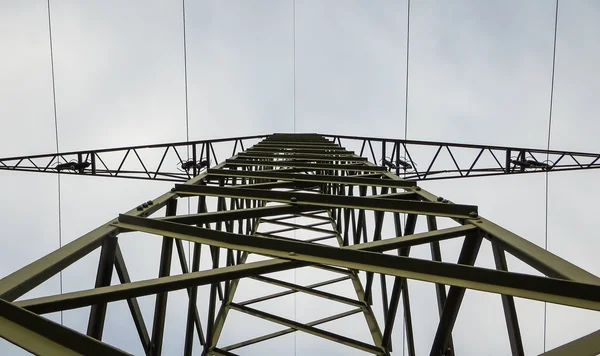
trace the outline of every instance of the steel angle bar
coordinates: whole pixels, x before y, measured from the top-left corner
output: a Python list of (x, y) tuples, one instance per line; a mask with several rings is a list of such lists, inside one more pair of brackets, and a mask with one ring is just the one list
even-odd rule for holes
[(128, 353), (84, 335), (19, 307), (0, 298), (0, 337), (34, 354), (43, 355), (87, 355), (94, 356), (129, 355)]
[[(551, 253), (523, 238), (480, 216), (466, 220), (466, 223), (472, 224), (484, 231), (483, 236), (493, 243), (497, 243), (501, 248), (548, 276), (555, 278), (563, 278), (582, 283), (600, 285), (600, 278), (561, 258)], [(423, 189), (419, 189), (414, 191), (425, 200), (431, 202), (437, 201), (437, 196)], [(386, 175), (392, 179), (401, 179), (388, 172)], [(451, 201), (447, 205), (454, 205)]]
[(263, 282), (304, 293), (327, 299), (349, 305), (357, 307), (362, 307), (366, 304), (360, 301), (326, 292), (312, 288), (306, 287), (292, 283), (287, 282), (278, 280), (273, 278), (262, 276), (253, 276), (252, 279)]
[(234, 303), (230, 303), (230, 308), (244, 313), (258, 317), (262, 319), (270, 321), (298, 330), (339, 343), (364, 351), (374, 354), (382, 354), (385, 352), (382, 348), (362, 342), (340, 335), (311, 326), (294, 321), (283, 318), (278, 316), (245, 306)]
[[(281, 260), (270, 260), (272, 261), (235, 266), (233, 270), (229, 267), (208, 273), (200, 272), (136, 282), (84, 291), (69, 293), (17, 302), (18, 305), (25, 307), (37, 313), (44, 313), (77, 308), (93, 304), (104, 299), (108, 302), (156, 293), (160, 291), (169, 291), (186, 288), (197, 285), (210, 283), (214, 280), (223, 281), (237, 277), (243, 277), (265, 273), (279, 271), (306, 265)], [(420, 234), (411, 235), (412, 243), (427, 243), (435, 236), (460, 236), (474, 228), (470, 226), (461, 226), (461, 227)], [(362, 249), (380, 252), (395, 249), (403, 246), (403, 237), (383, 240), (361, 245), (355, 245), (347, 248), (358, 250)], [(316, 267), (347, 275), (348, 271), (323, 265)], [(119, 261), (119, 251), (117, 251), (117, 261)], [(416, 240), (420, 236), (422, 240)]]
[(327, 224), (327, 222), (320, 222), (308, 225), (301, 224), (297, 224), (283, 221), (267, 219), (261, 219), (262, 224), (263, 223), (277, 225), (291, 227), (295, 229), (296, 231), (300, 230), (313, 231), (311, 232), (330, 234), (334, 232), (333, 230), (323, 229), (316, 226), (321, 226)]
[(322, 149), (310, 148), (284, 149), (286, 148), (270, 148), (261, 147), (257, 148), (250, 148), (245, 152), (252, 153), (290, 153), (313, 154), (331, 154), (350, 155), (355, 153), (348, 150), (341, 148)]
[(485, 232), (485, 236), (493, 243), (497, 243), (501, 248), (548, 276), (556, 278), (562, 278), (584, 283), (600, 285), (600, 278), (553, 254), (547, 251), (535, 244), (483, 218), (479, 218), (479, 221), (473, 221), (472, 223)]
[[(268, 295), (248, 300), (242, 302), (238, 302), (238, 304), (243, 305), (248, 305), (280, 297), (292, 294), (299, 292), (294, 289), (289, 289), (289, 290)], [(304, 288), (315, 289), (315, 288), (340, 282), (345, 281), (350, 279), (349, 275), (344, 277), (341, 277), (331, 280), (315, 283), (304, 287)]]
[(263, 200), (275, 202), (292, 203), (302, 205), (310, 205), (322, 207), (349, 208), (369, 210), (376, 210), (394, 212), (401, 212), (422, 215), (431, 215), (461, 218), (468, 218), (472, 214), (477, 212), (477, 206), (414, 201), (391, 199), (335, 195), (267, 191), (226, 187), (193, 186), (176, 184), (175, 188), (177, 193), (182, 196), (204, 195)]
[[(104, 239), (99, 260), (95, 286), (96, 288), (110, 285), (112, 277), (113, 267), (115, 261), (115, 257), (117, 244), (117, 237), (110, 235)], [(107, 306), (107, 303), (100, 303), (92, 306), (90, 311), (87, 331), (87, 335), (101, 341), (103, 332)]]
[[(225, 347), (221, 348), (223, 350), (229, 351), (247, 346), (291, 333), (297, 330), (294, 328), (288, 328), (283, 330), (248, 340)], [(361, 313), (362, 309), (358, 308), (317, 320), (304, 324), (307, 326), (315, 326), (356, 314)]]
[(285, 154), (247, 152), (243, 152), (237, 155), (241, 158), (252, 159), (284, 159), (295, 160), (318, 161), (334, 161), (355, 162), (357, 163), (367, 161), (367, 158), (363, 157), (359, 157), (348, 155), (328, 155), (306, 154), (301, 154), (289, 153)]
[(162, 235), (225, 248), (309, 263), (323, 264), (414, 279), (495, 293), (511, 295), (531, 299), (595, 310), (600, 310), (600, 285), (594, 285), (569, 281), (487, 269), (463, 265), (429, 261), (345, 248), (336, 248), (323, 245), (268, 238), (248, 238), (248, 236), (205, 229), (184, 225), (130, 216), (121, 215), (118, 226), (158, 235)]
[(231, 159), (227, 159), (226, 162), (227, 166), (257, 166), (280, 167), (290, 167), (314, 170), (324, 170), (347, 171), (370, 172), (382, 172), (386, 170), (386, 168), (376, 166), (374, 167), (361, 164), (336, 164), (316, 163), (312, 163), (288, 161), (263, 161), (253, 160)]
[[(431, 349), (430, 356), (437, 356), (446, 352), (451, 335), (466, 289), (461, 287), (451, 286), (443, 309)], [(461, 265), (474, 265), (477, 256), (482, 242), (482, 238), (479, 232), (469, 234), (465, 237), (457, 263)]]
[[(513, 296), (501, 295), (503, 307), (512, 354), (514, 356), (524, 356), (524, 351), (520, 329), (518, 321), (516, 309)], [(499, 248), (496, 244), (492, 244), (493, 253), (496, 267), (499, 270), (508, 271), (507, 263), (504, 251)]]
[[(148, 353), (150, 349), (150, 339), (142, 313), (136, 298), (128, 298), (127, 303), (142, 345), (145, 352)], [(125, 264), (123, 256), (118, 243), (117, 243), (114, 262), (116, 272), (117, 272), (121, 284), (131, 283), (131, 280)]]
[(203, 271), (139, 281), (123, 284), (67, 293), (15, 302), (15, 305), (39, 314), (49, 313), (64, 310), (80, 308), (100, 302), (109, 302), (159, 293), (184, 289), (196, 286), (206, 285), (216, 282), (226, 281), (255, 275), (281, 271), (298, 267), (306, 266), (308, 264), (276, 259), (271, 260), (242, 264)]
[(234, 185), (238, 188), (265, 189), (306, 189), (314, 187), (317, 187), (317, 183), (304, 182), (298, 181), (277, 181), (279, 182), (258, 183), (242, 185)]
[(301, 181), (315, 183), (325, 183), (370, 186), (382, 187), (411, 188), (416, 186), (415, 181), (403, 181), (387, 179), (373, 178), (352, 175), (348, 176), (305, 174), (300, 174), (280, 173), (276, 171), (267, 172), (255, 171), (242, 171), (222, 169), (209, 169), (207, 179), (216, 179), (212, 177), (239, 177), (252, 178), (269, 179), (289, 181)]
[(251, 219), (263, 217), (284, 215), (287, 214), (294, 214), (320, 210), (320, 208), (312, 206), (289, 205), (275, 205), (253, 208), (211, 212), (185, 215), (181, 215), (156, 218), (157, 220), (161, 220), (180, 223), (197, 225), (222, 221), (227, 221), (243, 219)]

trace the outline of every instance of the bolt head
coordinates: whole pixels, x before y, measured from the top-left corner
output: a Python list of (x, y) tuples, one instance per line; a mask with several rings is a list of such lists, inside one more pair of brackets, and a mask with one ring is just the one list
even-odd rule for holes
[(449, 200), (445, 199), (443, 199), (443, 203), (449, 203)]
[(478, 213), (476, 212), (470, 212), (469, 215), (469, 217), (473, 218), (477, 218), (478, 217)]
[(439, 196), (437, 199), (438, 202), (442, 202), (444, 199), (443, 197)]
[(136, 211), (142, 211), (143, 209), (143, 207), (142, 206), (138, 206), (136, 209), (138, 210)]
[(296, 203), (297, 201), (297, 197), (291, 197), (290, 200), (292, 203)]
[(417, 185), (415, 189), (418, 191), (422, 190), (420, 189), (422, 188), (418, 186)]
[(146, 203), (150, 206), (154, 204), (154, 202), (150, 200)]
[(288, 255), (291, 256), (295, 256), (298, 255), (294, 252), (289, 252)]
[(171, 192), (175, 192), (176, 190), (174, 186), (173, 188), (171, 188), (170, 192), (171, 190)]
[(143, 203), (142, 206), (144, 208), (148, 208), (149, 204), (148, 206), (148, 203)]

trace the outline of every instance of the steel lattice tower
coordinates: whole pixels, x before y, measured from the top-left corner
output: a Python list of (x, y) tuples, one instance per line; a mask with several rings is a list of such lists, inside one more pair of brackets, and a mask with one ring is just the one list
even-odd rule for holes
[[(273, 135), (132, 147), (0, 159), (0, 169), (177, 181), (171, 191), (138, 206), (55, 251), (0, 280), (0, 337), (36, 354), (124, 355), (123, 351), (101, 341), (108, 302), (126, 301), (145, 354), (160, 355), (162, 350), (168, 292), (186, 289), (188, 298), (184, 353), (191, 356), (194, 338), (199, 340), (203, 354), (218, 355), (244, 354), (243, 347), (291, 333), (303, 332), (373, 354), (387, 355), (393, 352), (392, 329), (402, 327), (396, 318), (402, 303), (409, 356), (415, 353), (408, 279), (434, 283), (439, 317), (433, 344), (425, 346), (431, 355), (454, 355), (452, 332), (466, 289), (499, 294), (498, 308), (503, 308), (512, 355), (524, 355), (514, 296), (596, 311), (600, 310), (600, 279), (479, 215), (477, 206), (456, 204), (420, 188), (419, 180), (599, 168), (600, 155), (587, 153), (312, 134), (277, 134)], [(94, 289), (24, 300), (20, 297), (96, 249), (101, 249)], [(132, 231), (163, 237), (157, 278), (132, 282), (118, 240)], [(255, 304), (300, 292), (351, 307), (348, 311), (303, 323), (261, 310)], [(231, 345), (223, 344), (221, 336), (232, 310), (281, 325), (286, 329)], [(40, 314), (91, 306), (86, 335), (47, 320)], [(358, 314), (370, 332), (369, 343), (327, 331), (319, 325)], [(303, 268), (337, 274), (335, 278), (303, 286), (267, 274)], [(600, 330), (547, 353), (551, 355), (593, 354), (600, 351)], [(234, 298), (244, 278), (284, 288), (283, 292), (240, 301)], [(509, 272), (505, 254), (510, 254), (542, 273), (545, 277)], [(490, 241), (496, 269), (474, 267), (483, 240)], [(442, 260), (440, 241), (462, 239), (462, 247), (457, 261)], [(152, 329), (146, 326), (137, 298), (156, 294)], [(165, 150), (156, 169), (151, 169), (138, 152), (145, 150)], [(178, 200), (188, 197), (197, 199), (197, 213), (177, 214)], [(351, 284), (355, 295), (350, 297), (318, 289), (343, 283)], [(218, 162), (215, 152), (216, 144), (234, 145), (231, 158)], [(428, 147), (433, 156), (417, 170), (415, 147)], [(410, 257), (412, 246), (429, 245), (432, 260)], [(210, 286), (207, 306), (198, 304), (198, 286)], [(210, 250), (210, 268), (200, 269), (201, 248)], [(457, 156), (457, 149), (476, 153), (466, 166)], [(191, 266), (185, 256), (184, 240), (193, 243)], [(342, 140), (361, 145), (358, 154), (343, 147)], [(173, 275), (170, 266), (178, 258), (182, 273)], [(377, 303), (383, 307), (383, 319), (378, 319), (372, 309)], [(414, 231), (418, 220), (426, 221), (427, 231)], [(123, 159), (108, 161), (103, 155), (120, 154)], [(121, 284), (110, 285), (114, 269)], [(169, 156), (178, 163), (180, 170), (172, 170)], [(208, 313), (207, 323), (203, 326), (199, 313)], [(180, 150), (189, 150), (189, 160), (183, 159)], [(259, 141), (246, 150), (243, 142)], [(375, 285), (381, 290), (381, 298), (375, 298)], [(543, 160), (549, 154), (553, 164)]]

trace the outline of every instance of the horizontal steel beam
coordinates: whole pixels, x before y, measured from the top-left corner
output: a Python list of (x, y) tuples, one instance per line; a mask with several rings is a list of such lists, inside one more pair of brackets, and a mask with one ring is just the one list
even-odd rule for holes
[(157, 218), (157, 220), (161, 220), (187, 224), (201, 224), (217, 222), (230, 221), (242, 219), (251, 219), (272, 216), (276, 216), (288, 214), (296, 214), (304, 212), (315, 211), (319, 210), (320, 208), (312, 206), (286, 205), (274, 205), (262, 207), (212, 212), (164, 217)]
[(312, 288), (305, 287), (300, 285), (278, 280), (273, 278), (262, 276), (256, 276), (251, 278), (252, 279), (274, 285), (304, 293), (327, 299), (356, 307), (364, 307), (365, 303), (360, 301), (326, 292)]
[[(95, 289), (33, 299), (17, 302), (18, 305), (38, 313), (47, 313), (62, 310), (77, 308), (103, 301), (109, 302), (124, 299), (153, 294), (160, 292), (177, 290), (197, 285), (203, 285), (238, 278), (285, 270), (307, 265), (283, 260), (271, 260), (265, 262), (249, 263), (232, 267), (210, 271), (203, 271), (174, 276), (99, 288)], [(433, 237), (448, 238), (464, 235), (471, 227), (462, 227), (450, 229), (434, 231), (412, 236), (412, 241), (404, 241), (405, 237), (377, 241), (365, 244), (347, 247), (351, 249), (382, 252), (402, 247), (409, 243), (417, 244), (428, 243)], [(333, 267), (319, 266), (340, 273), (348, 274), (348, 272)]]
[(207, 285), (213, 283), (231, 280), (256, 275), (268, 273), (305, 266), (305, 264), (276, 259), (271, 260), (249, 263), (190, 273), (128, 283), (50, 296), (15, 302), (16, 305), (39, 314), (51, 313), (57, 311), (74, 309), (102, 302), (109, 302), (148, 295), (184, 289), (195, 286)]
[(225, 248), (309, 263), (323, 264), (407, 278), (489, 292), (509, 295), (594, 310), (600, 310), (600, 286), (563, 280), (481, 268), (455, 264), (429, 261), (357, 250), (349, 248), (336, 248), (322, 245), (264, 237), (251, 239), (247, 236), (161, 221), (121, 215), (117, 225), (156, 235), (162, 235)]
[(289, 161), (272, 161), (250, 160), (239, 159), (228, 159), (225, 161), (228, 166), (255, 166), (286, 167), (290, 167), (314, 170), (324, 170), (347, 171), (376, 172), (381, 172), (386, 171), (386, 168), (377, 166), (368, 166), (360, 164), (336, 164), (316, 163), (312, 163)]
[(312, 174), (300, 174), (280, 173), (276, 171), (246, 171), (219, 169), (209, 169), (207, 179), (210, 180), (217, 180), (217, 177), (238, 177), (260, 179), (268, 179), (288, 181), (293, 181), (317, 183), (325, 183), (364, 186), (386, 187), (393, 188), (411, 188), (416, 186), (416, 182), (412, 181), (407, 181), (355, 176), (320, 175)]
[(320, 337), (336, 342), (364, 351), (374, 354), (383, 354), (384, 350), (380, 347), (361, 342), (356, 340), (308, 325), (280, 317), (276, 315), (268, 313), (245, 306), (234, 303), (230, 303), (229, 308), (251, 315), (295, 329)]
[(178, 195), (183, 196), (205, 195), (248, 199), (265, 200), (275, 202), (292, 203), (302, 205), (309, 205), (323, 207), (348, 208), (395, 212), (401, 212), (422, 215), (431, 215), (461, 218), (469, 218), (469, 214), (477, 214), (477, 206), (413, 201), (365, 197), (361, 197), (321, 194), (300, 193), (243, 189), (228, 187), (219, 187), (176, 184), (175, 188)]
[[(288, 328), (283, 330), (272, 333), (248, 340), (227, 346), (221, 349), (228, 351), (240, 348), (271, 339), (291, 333), (297, 330), (294, 328)], [(317, 320), (304, 324), (307, 326), (315, 326), (340, 319), (349, 316), (357, 314), (362, 312), (362, 308), (358, 308)]]
[(245, 152), (241, 152), (237, 155), (241, 158), (258, 159), (278, 159), (301, 160), (328, 161), (362, 162), (367, 161), (367, 157), (361, 157), (354, 155), (329, 155), (307, 154), (299, 154), (291, 153), (283, 154), (267, 153)]

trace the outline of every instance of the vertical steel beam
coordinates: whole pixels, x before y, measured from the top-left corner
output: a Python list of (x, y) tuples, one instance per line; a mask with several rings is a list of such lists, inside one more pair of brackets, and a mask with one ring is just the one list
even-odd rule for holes
[(411, 311), (409, 298), (408, 287), (408, 281), (405, 279), (401, 287), (402, 289), (402, 295), (404, 310), (405, 322), (406, 336), (408, 351), (409, 356), (416, 356), (415, 349), (414, 336), (413, 332)]
[[(157, 294), (155, 306), (150, 353), (151, 356), (160, 356), (162, 352), (162, 347), (164, 331), (164, 324), (166, 315), (167, 299), (167, 292)], [(160, 262), (159, 271), (159, 277), (165, 277), (170, 275), (170, 271), (173, 247), (173, 239), (168, 237), (163, 237)], [(167, 203), (166, 212), (166, 216), (172, 216), (176, 215), (177, 209), (177, 199), (172, 199)]]
[[(182, 271), (185, 274), (191, 272), (188, 268), (182, 241), (176, 238), (175, 243), (179, 258)], [(203, 345), (205, 341), (200, 318), (198, 311), (195, 306), (192, 310), (192, 318), (193, 322), (192, 329), (195, 324), (196, 330), (198, 333), (201, 345)], [(193, 289), (198, 289), (195, 285), (194, 287), (187, 288), (188, 299), (192, 302)], [(199, 270), (191, 270), (195, 272)], [(195, 249), (197, 244), (194, 244)], [(193, 335), (193, 329), (191, 334)]]
[[(198, 287), (194, 285), (191, 289), (189, 296), (189, 300), (186, 324), (186, 330), (184, 348), (184, 356), (192, 356), (194, 325), (196, 323), (201, 340), (201, 345), (206, 344), (200, 323), (198, 312), (196, 305)], [(192, 272), (199, 271), (201, 250), (201, 244), (194, 243), (194, 248), (192, 266)]]
[[(210, 292), (208, 309), (207, 330), (207, 340), (213, 340), (215, 333), (215, 315), (216, 303), (217, 287), (221, 284), (217, 283), (212, 283), (211, 285)], [(220, 248), (211, 246), (210, 248), (212, 252), (213, 260), (212, 268), (215, 269), (219, 267), (219, 256)], [(204, 346), (204, 355), (208, 352), (210, 347), (212, 346), (216, 346), (216, 343), (212, 345), (208, 341)]]
[[(391, 340), (391, 336), (395, 321), (401, 293), (403, 288), (402, 286), (405, 282), (406, 278), (395, 277), (390, 298), (390, 304), (388, 308), (388, 313), (386, 318), (383, 336), (383, 346), (390, 351), (392, 347)], [(410, 213), (407, 218), (404, 234), (404, 236), (415, 234), (414, 233), (418, 216)], [(399, 221), (399, 214), (395, 214), (395, 219), (398, 223), (395, 224), (397, 235), (401, 236), (401, 231)], [(399, 250), (399, 256), (408, 256), (411, 248), (403, 248)], [(408, 299), (403, 300), (405, 310), (410, 305), (407, 305)], [(410, 333), (412, 334), (412, 324), (405, 323), (406, 327), (411, 329)]]
[[(446, 289), (443, 284), (435, 283), (437, 301), (439, 316), (441, 318), (444, 306), (446, 302), (447, 295), (446, 294)], [(439, 241), (434, 241), (430, 243), (430, 248), (433, 261), (442, 262), (441, 251)], [(438, 229), (437, 224), (437, 218), (434, 216), (427, 216), (427, 223), (429, 231), (434, 231)], [(452, 354), (454, 354), (454, 351), (452, 335), (450, 334), (447, 345)]]
[[(524, 356), (524, 351), (520, 330), (513, 296), (505, 295), (501, 295), (502, 302), (511, 349), (513, 356)], [(506, 259), (504, 251), (496, 244), (492, 242), (492, 246), (495, 263), (498, 270), (508, 271)]]
[[(461, 303), (465, 293), (466, 288), (454, 286), (450, 288), (448, 295), (436, 333), (431, 350), (430, 356), (453, 356), (452, 351), (448, 349), (448, 341), (457, 317)], [(457, 264), (468, 265), (474, 265), (482, 240), (480, 233), (469, 233), (465, 238)]]
[[(104, 239), (99, 260), (97, 275), (95, 284), (95, 288), (109, 286), (111, 282), (114, 262), (115, 258), (115, 252), (117, 244), (117, 235), (111, 234)], [(92, 305), (88, 322), (87, 335), (101, 341), (104, 326), (105, 316), (106, 316), (107, 302)]]
[[(150, 350), (150, 338), (138, 303), (136, 298), (129, 298), (127, 301), (133, 320), (145, 353), (148, 354)], [(116, 271), (119, 277), (121, 284), (132, 283), (119, 246), (117, 243), (115, 254), (115, 260), (114, 262)]]

